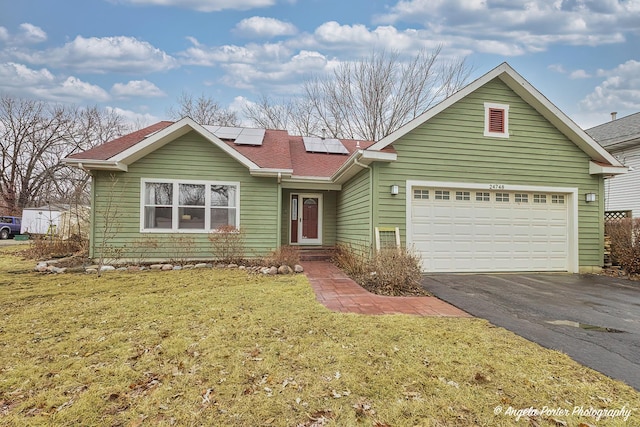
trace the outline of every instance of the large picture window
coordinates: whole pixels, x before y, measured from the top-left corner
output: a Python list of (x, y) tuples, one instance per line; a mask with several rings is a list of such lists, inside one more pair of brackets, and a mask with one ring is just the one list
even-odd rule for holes
[(204, 232), (213, 231), (228, 226), (239, 227), (239, 183), (219, 182), (175, 181), (154, 180), (142, 179), (142, 206), (141, 231), (154, 232)]

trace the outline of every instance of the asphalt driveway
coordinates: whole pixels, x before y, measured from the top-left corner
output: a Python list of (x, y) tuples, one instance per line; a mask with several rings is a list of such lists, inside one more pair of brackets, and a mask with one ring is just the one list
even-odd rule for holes
[(623, 279), (592, 275), (562, 274), (437, 274), (424, 276), (422, 282), (424, 287), (436, 296), (477, 317), (486, 319), (495, 325), (505, 328), (545, 347), (566, 353), (575, 360), (609, 376), (623, 381), (640, 391), (640, 283)]

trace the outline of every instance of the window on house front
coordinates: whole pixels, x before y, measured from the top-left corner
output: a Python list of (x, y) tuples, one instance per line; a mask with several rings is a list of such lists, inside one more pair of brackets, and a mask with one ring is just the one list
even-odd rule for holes
[(159, 181), (143, 180), (142, 185), (143, 201), (141, 225), (141, 231), (176, 232), (206, 232), (215, 230), (225, 226), (238, 227), (239, 209), (239, 183), (200, 182), (190, 181)]
[(470, 192), (468, 191), (457, 191), (456, 194), (456, 200), (461, 201), (466, 201), (470, 200)]
[(450, 192), (445, 190), (436, 190), (435, 193), (435, 199), (438, 200), (450, 200)]
[(429, 190), (423, 189), (414, 189), (414, 199), (429, 199)]
[(484, 136), (499, 137), (505, 138), (509, 137), (508, 124), (508, 120), (509, 106), (505, 104), (484, 103), (485, 113), (485, 121)]
[(476, 192), (476, 201), (486, 201), (486, 202), (490, 201), (490, 193), (488, 192)]
[(533, 202), (536, 203), (540, 204), (544, 204), (547, 203), (547, 198), (545, 194), (534, 194)]
[(515, 193), (515, 197), (514, 195), (515, 201), (517, 203), (528, 203), (529, 199), (528, 194), (524, 193)]
[(565, 199), (564, 195), (552, 195), (551, 198), (552, 196), (551, 200), (552, 204), (563, 204), (565, 203)]
[(495, 194), (496, 200), (496, 202), (509, 202), (509, 193), (497, 193)]

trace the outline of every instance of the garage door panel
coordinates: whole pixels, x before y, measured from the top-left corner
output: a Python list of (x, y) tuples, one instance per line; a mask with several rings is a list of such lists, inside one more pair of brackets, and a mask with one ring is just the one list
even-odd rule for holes
[(508, 203), (503, 195), (497, 201), (496, 192), (490, 192), (490, 201), (475, 201), (475, 192), (471, 192), (471, 200), (455, 200), (456, 188), (447, 188), (451, 195), (451, 200), (417, 200), (411, 205), (412, 231), (411, 237), (415, 248), (421, 254), (424, 271), (568, 271), (569, 255), (568, 203), (552, 205), (550, 193), (546, 195), (547, 203), (533, 203), (533, 193), (528, 194), (523, 201), (515, 202), (515, 192), (500, 191), (501, 194), (508, 194)]

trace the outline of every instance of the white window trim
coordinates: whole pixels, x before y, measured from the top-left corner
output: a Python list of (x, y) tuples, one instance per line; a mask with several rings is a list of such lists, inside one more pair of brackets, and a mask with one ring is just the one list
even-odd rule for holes
[[(484, 129), (484, 136), (491, 137), (509, 138), (509, 104), (501, 104), (484, 102), (484, 107), (485, 112)], [(504, 132), (489, 132), (490, 127), (489, 124), (490, 119), (489, 110), (491, 109), (499, 109), (504, 110)]]
[[(179, 184), (190, 184), (205, 185), (208, 190), (211, 185), (219, 185), (236, 186), (235, 224), (237, 229), (240, 229), (240, 182), (224, 181), (179, 180), (175, 179), (148, 178), (142, 178), (140, 189), (140, 233), (174, 233), (197, 234), (216, 232), (210, 229), (211, 213), (211, 209), (210, 190), (205, 192), (205, 224), (204, 229), (182, 229), (178, 228), (179, 221), (178, 217), (179, 207)], [(168, 183), (174, 185), (172, 205), (172, 225), (171, 229), (145, 228), (145, 185), (148, 183)]]

